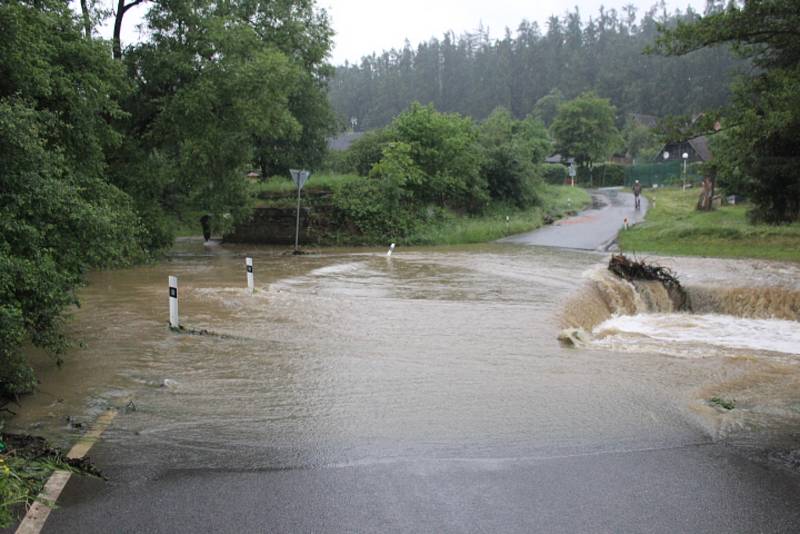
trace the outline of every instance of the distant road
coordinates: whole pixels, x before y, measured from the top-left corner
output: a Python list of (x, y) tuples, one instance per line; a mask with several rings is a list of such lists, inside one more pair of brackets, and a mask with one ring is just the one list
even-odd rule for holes
[(529, 233), (512, 236), (500, 240), (499, 242), (587, 250), (608, 250), (614, 243), (627, 218), (630, 225), (643, 220), (649, 205), (643, 195), (640, 210), (634, 209), (634, 197), (632, 193), (625, 192), (620, 188), (605, 188), (591, 191), (592, 199), (592, 207), (572, 217), (558, 221), (553, 224)]

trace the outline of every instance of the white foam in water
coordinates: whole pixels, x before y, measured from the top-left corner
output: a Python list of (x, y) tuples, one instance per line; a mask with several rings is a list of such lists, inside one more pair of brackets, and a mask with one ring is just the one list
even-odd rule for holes
[(650, 340), (677, 354), (702, 356), (704, 352), (692, 350), (707, 347), (773, 352), (800, 356), (800, 323), (792, 321), (767, 319), (750, 319), (714, 314), (699, 315), (673, 313), (669, 314), (644, 314), (614, 317), (598, 325), (593, 331), (596, 345), (635, 349), (650, 346)]

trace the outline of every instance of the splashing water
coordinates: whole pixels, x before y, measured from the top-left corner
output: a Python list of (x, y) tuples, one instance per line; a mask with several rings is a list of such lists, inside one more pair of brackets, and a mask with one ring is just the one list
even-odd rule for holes
[(617, 316), (605, 321), (593, 329), (595, 345), (621, 350), (645, 350), (690, 357), (705, 357), (711, 355), (733, 355), (771, 352), (776, 354), (800, 357), (800, 325), (793, 321), (770, 319), (752, 319), (716, 314), (669, 313), (665, 314), (642, 314), (631, 316)]

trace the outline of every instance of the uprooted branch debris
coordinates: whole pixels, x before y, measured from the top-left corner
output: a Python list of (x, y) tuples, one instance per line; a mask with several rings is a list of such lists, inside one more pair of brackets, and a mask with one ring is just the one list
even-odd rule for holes
[(96, 476), (105, 479), (101, 472), (86, 458), (69, 458), (61, 451), (50, 446), (44, 438), (37, 436), (10, 434), (0, 434), (1, 441), (5, 446), (4, 455), (15, 455), (33, 461), (39, 460), (47, 461), (66, 466), (77, 472)]
[(641, 281), (658, 281), (665, 287), (678, 310), (688, 310), (690, 306), (688, 295), (673, 271), (666, 267), (651, 264), (638, 260), (632, 260), (622, 254), (612, 255), (608, 266), (609, 270), (617, 276), (630, 282)]

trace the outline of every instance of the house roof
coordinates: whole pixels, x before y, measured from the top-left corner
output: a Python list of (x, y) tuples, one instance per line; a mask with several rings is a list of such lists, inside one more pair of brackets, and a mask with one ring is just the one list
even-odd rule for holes
[(649, 128), (656, 128), (658, 121), (658, 117), (651, 115), (639, 113), (631, 113), (630, 116), (632, 120), (636, 123)]
[(710, 161), (713, 157), (709, 147), (708, 138), (705, 136), (700, 136), (695, 138), (687, 140), (688, 142), (703, 161)]
[(671, 153), (676, 152), (680, 153), (687, 150), (686, 145), (688, 144), (700, 160), (706, 162), (713, 159), (713, 155), (710, 149), (707, 136), (698, 136), (681, 142), (670, 142), (664, 145), (661, 151), (653, 159), (653, 161), (661, 161), (661, 153), (666, 151)]
[(572, 157), (564, 159), (560, 154), (553, 154), (545, 159), (545, 163), (557, 164), (568, 163), (572, 163), (576, 160)]

